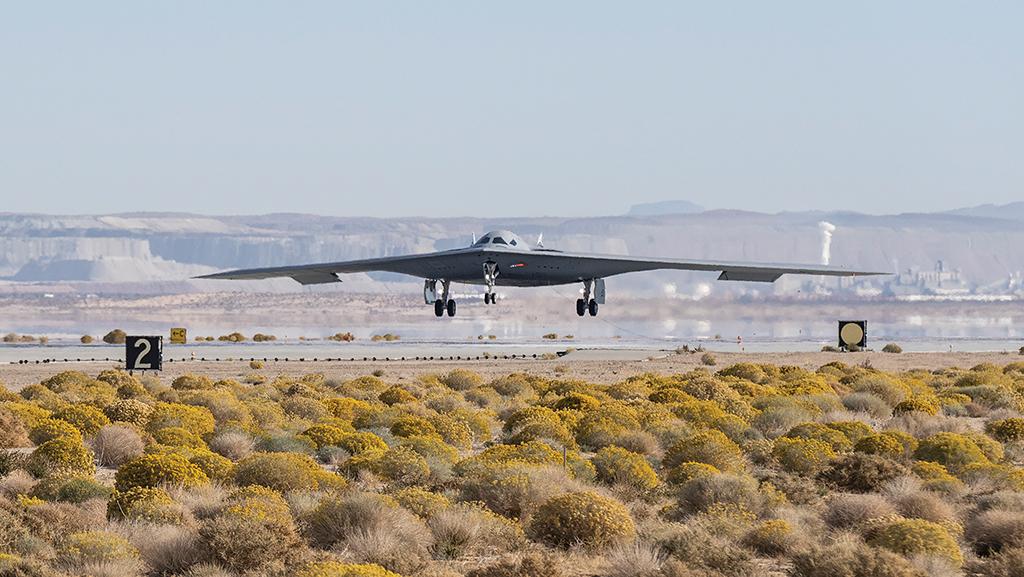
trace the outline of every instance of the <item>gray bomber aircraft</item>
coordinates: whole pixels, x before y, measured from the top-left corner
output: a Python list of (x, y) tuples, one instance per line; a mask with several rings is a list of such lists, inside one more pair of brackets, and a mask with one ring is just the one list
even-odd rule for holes
[(435, 316), (456, 316), (456, 303), (450, 296), (451, 282), (486, 286), (484, 304), (496, 304), (495, 286), (534, 287), (583, 283), (583, 297), (576, 301), (576, 314), (597, 316), (599, 305), (605, 302), (605, 278), (625, 273), (663, 269), (720, 272), (718, 280), (765, 282), (773, 282), (785, 274), (820, 275), (846, 277), (889, 273), (859, 272), (837, 267), (795, 264), (771, 264), (652, 258), (635, 258), (626, 256), (571, 253), (545, 248), (539, 238), (536, 246), (529, 246), (520, 236), (506, 230), (488, 232), (469, 247), (430, 253), (294, 266), (236, 270), (201, 276), (195, 278), (249, 280), (290, 277), (303, 285), (341, 282), (337, 274), (383, 271), (404, 274), (425, 279), (423, 296), (426, 304), (433, 304)]

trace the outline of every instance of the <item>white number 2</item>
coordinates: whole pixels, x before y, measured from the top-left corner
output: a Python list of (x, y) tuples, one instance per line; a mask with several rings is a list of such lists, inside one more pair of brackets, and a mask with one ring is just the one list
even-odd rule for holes
[(135, 341), (134, 347), (138, 349), (142, 348), (142, 352), (136, 357), (134, 368), (143, 370), (152, 368), (152, 364), (147, 362), (139, 362), (142, 360), (150, 353), (152, 346), (148, 339), (140, 339), (140, 340)]

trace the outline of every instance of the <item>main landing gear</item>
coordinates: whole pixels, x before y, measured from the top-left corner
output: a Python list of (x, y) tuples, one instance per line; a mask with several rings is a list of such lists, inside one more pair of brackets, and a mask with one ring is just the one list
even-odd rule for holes
[(592, 317), (597, 316), (599, 307), (597, 299), (591, 297), (593, 284), (593, 279), (584, 280), (584, 291), (583, 298), (577, 299), (576, 304), (576, 311), (578, 316), (582, 317), (588, 313)]
[(456, 313), (457, 307), (456, 302), (450, 298), (450, 281), (446, 280), (441, 280), (442, 286), (442, 293), (438, 299), (436, 287), (438, 280), (426, 280), (424, 287), (424, 297), (427, 303), (433, 302), (435, 316), (442, 317), (446, 314), (450, 317), (454, 317)]

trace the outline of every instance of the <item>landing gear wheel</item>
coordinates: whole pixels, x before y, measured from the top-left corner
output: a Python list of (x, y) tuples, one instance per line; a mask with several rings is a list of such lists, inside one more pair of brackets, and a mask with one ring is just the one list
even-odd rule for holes
[(456, 314), (456, 301), (452, 300), (448, 300), (447, 305), (447, 313), (449, 317), (454, 317)]
[(445, 307), (443, 301), (437, 298), (434, 303), (434, 310), (435, 316), (440, 317), (444, 315), (445, 311)]
[(591, 299), (588, 304), (588, 310), (591, 317), (597, 316), (598, 312), (598, 304), (595, 299)]
[(494, 294), (492, 293), (485, 293), (484, 299), (484, 303), (487, 304), (495, 304), (494, 301)]
[(587, 302), (583, 299), (578, 299), (576, 302), (576, 311), (578, 315), (582, 317), (586, 314), (587, 308)]

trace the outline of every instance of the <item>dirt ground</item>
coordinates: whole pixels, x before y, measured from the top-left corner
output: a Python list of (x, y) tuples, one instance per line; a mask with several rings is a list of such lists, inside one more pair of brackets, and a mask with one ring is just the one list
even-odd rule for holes
[[(589, 350), (569, 354), (557, 359), (507, 358), (472, 360), (392, 361), (269, 361), (259, 372), (250, 369), (248, 360), (193, 361), (166, 363), (160, 377), (169, 380), (186, 373), (200, 373), (215, 378), (238, 378), (256, 372), (269, 376), (323, 373), (329, 377), (343, 379), (366, 375), (383, 369), (385, 380), (401, 381), (427, 374), (443, 373), (455, 368), (464, 368), (478, 372), (488, 379), (516, 372), (581, 379), (597, 383), (614, 383), (633, 375), (650, 372), (671, 374), (691, 370), (702, 365), (701, 354), (669, 354), (653, 351), (647, 356), (642, 352), (630, 359), (615, 358), (615, 353)], [(850, 364), (868, 364), (881, 370), (892, 371), (954, 367), (968, 368), (981, 363), (991, 363), (1001, 366), (1024, 359), (1021, 355), (1004, 353), (916, 353), (888, 354), (877, 352), (851, 353), (714, 353), (717, 369), (739, 362), (748, 362), (792, 365), (813, 369), (832, 361), (841, 361)], [(15, 391), (62, 371), (77, 370), (94, 375), (107, 368), (120, 368), (117, 362), (61, 362), (44, 364), (0, 364), (0, 382)]]

